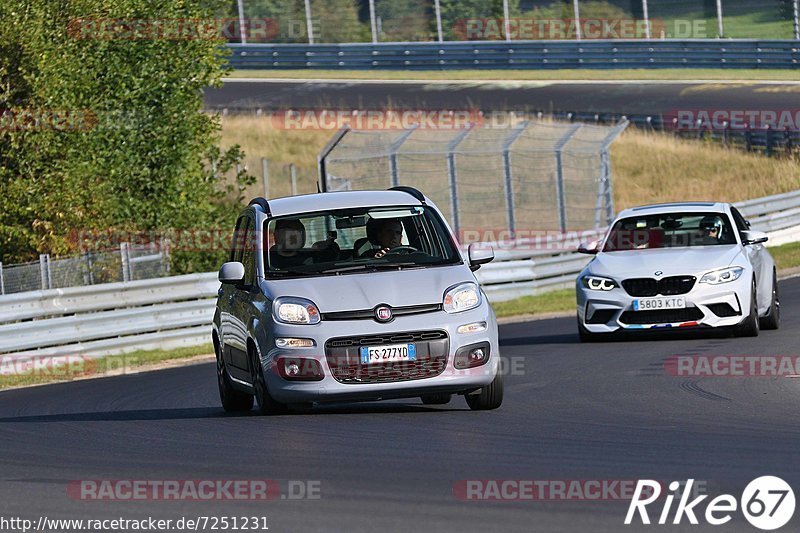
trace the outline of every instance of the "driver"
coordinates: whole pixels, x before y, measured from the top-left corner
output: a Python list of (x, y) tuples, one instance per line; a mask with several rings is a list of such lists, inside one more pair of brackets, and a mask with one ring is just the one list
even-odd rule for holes
[(719, 217), (710, 215), (711, 216), (706, 216), (699, 222), (699, 229), (704, 240), (713, 241), (718, 241), (721, 235), (722, 223)]
[(392, 249), (402, 245), (403, 225), (398, 219), (381, 219), (376, 222), (375, 235), (377, 241), (372, 244), (377, 244), (378, 248), (373, 248), (364, 252), (360, 257), (365, 258), (373, 257), (378, 258), (382, 257)]

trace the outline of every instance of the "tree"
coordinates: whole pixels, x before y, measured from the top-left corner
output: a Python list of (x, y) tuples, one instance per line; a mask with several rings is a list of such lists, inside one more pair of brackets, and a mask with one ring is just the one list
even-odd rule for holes
[[(67, 254), (81, 247), (75, 233), (112, 228), (121, 231), (188, 229), (230, 224), (238, 198), (237, 187), (253, 179), (242, 175), (241, 182), (227, 185), (218, 176), (241, 158), (237, 146), (224, 153), (218, 150), (219, 124), (215, 118), (203, 112), (202, 89), (219, 84), (226, 62), (223, 40), (214, 30), (199, 31), (198, 19), (206, 20), (222, 10), (227, 1), (201, 8), (199, 1), (153, 2), (149, 0), (76, 0), (60, 2), (49, 0), (5, 0), (0, 6), (0, 110), (4, 109), (5, 122), (0, 122), (0, 262), (34, 259), (38, 253)], [(176, 255), (178, 269), (217, 263), (218, 253)], [(218, 159), (217, 174), (211, 172), (210, 158)], [(29, 116), (45, 117), (37, 124)]]

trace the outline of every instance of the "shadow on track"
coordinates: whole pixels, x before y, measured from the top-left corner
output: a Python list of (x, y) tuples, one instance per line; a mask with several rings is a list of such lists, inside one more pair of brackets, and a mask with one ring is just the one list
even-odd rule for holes
[[(731, 331), (709, 328), (700, 328), (696, 329), (684, 328), (679, 329), (675, 328), (669, 331), (643, 331), (606, 334), (598, 338), (595, 342), (599, 344), (614, 342), (632, 342), (701, 340), (712, 339), (730, 339), (734, 337)], [(500, 346), (521, 346), (547, 344), (586, 344), (590, 346), (594, 343), (580, 343), (577, 331), (573, 333), (538, 335), (500, 339)]]
[[(239, 413), (228, 413), (216, 407), (128, 410), (70, 413), (43, 415), (30, 415), (0, 418), (0, 423), (40, 423), (96, 421), (133, 421), (220, 418), (237, 418), (259, 416), (255, 410)], [(274, 415), (266, 418), (272, 418), (281, 416), (351, 414), (429, 413), (470, 410), (465, 404), (463, 408), (442, 406), (432, 407), (422, 405), (390, 403), (383, 404), (371, 402), (369, 403), (326, 404), (315, 406), (292, 409), (290, 413), (283, 415)]]

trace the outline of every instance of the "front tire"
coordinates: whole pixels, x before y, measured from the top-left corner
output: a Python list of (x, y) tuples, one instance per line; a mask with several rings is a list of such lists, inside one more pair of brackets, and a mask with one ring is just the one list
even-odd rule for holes
[(254, 346), (249, 345), (248, 349), (251, 365), (251, 373), (253, 385), (255, 393), (254, 395), (257, 407), (257, 412), (262, 415), (268, 415), (283, 414), (288, 412), (288, 406), (273, 399), (268, 390), (260, 358), (258, 355)]
[(755, 280), (753, 280), (751, 290), (751, 302), (749, 314), (742, 324), (738, 328), (738, 336), (747, 337), (756, 337), (759, 335), (760, 327), (760, 322), (758, 314), (757, 295)]
[(761, 319), (760, 328), (764, 330), (775, 330), (779, 329), (780, 323), (780, 304), (777, 280), (777, 275), (775, 271), (773, 271), (773, 275), (772, 298), (770, 307), (767, 315)]
[(214, 344), (217, 366), (218, 387), (221, 404), (226, 412), (243, 412), (251, 410), (253, 405), (253, 396), (235, 389), (232, 384), (229, 377), (223, 360), (221, 356), (219, 344), (215, 339)]
[(500, 407), (503, 401), (503, 379), (499, 371), (493, 381), (487, 386), (482, 388), (479, 393), (465, 396), (466, 401), (471, 410), (492, 410)]

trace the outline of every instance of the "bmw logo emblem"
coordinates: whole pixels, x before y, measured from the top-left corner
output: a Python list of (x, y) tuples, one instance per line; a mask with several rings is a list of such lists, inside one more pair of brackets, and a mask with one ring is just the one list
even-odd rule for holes
[(660, 276), (664, 273), (663, 272), (659, 270), (659, 271), (654, 272), (655, 276)]
[(375, 320), (379, 322), (388, 322), (393, 319), (393, 315), (392, 311), (390, 307), (386, 305), (380, 305), (375, 308), (374, 312), (375, 316)]

